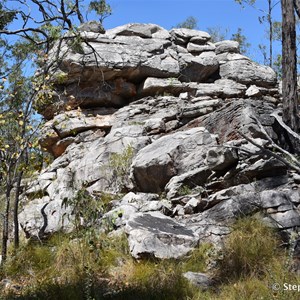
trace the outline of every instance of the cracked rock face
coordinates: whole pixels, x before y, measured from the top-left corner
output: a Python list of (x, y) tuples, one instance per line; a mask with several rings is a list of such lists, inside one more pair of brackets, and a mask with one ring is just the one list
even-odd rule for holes
[(144, 255), (152, 255), (157, 258), (178, 258), (184, 256), (189, 252), (197, 245), (198, 239), (192, 230), (186, 228), (172, 219), (158, 212), (152, 212), (148, 213), (139, 213), (132, 216), (127, 223), (125, 230), (128, 235), (129, 246), (132, 254), (135, 258), (140, 258)]
[(111, 193), (110, 211), (100, 214), (98, 222), (102, 227), (109, 221), (113, 230), (123, 230), (127, 233), (131, 252), (134, 257), (153, 256), (160, 258), (177, 258), (185, 255), (198, 244), (207, 241), (220, 245), (221, 239), (230, 232), (230, 225), (235, 219), (248, 214), (257, 214), (267, 223), (282, 230), (290, 230), (300, 225), (298, 209), (300, 203), (299, 176), (290, 173), (281, 162), (264, 155), (260, 149), (242, 138), (240, 132), (250, 137), (263, 147), (268, 146), (267, 134), (276, 141), (284, 138), (272, 114), (280, 100), (274, 71), (268, 67), (259, 65), (239, 53), (238, 43), (230, 40), (211, 44), (209, 34), (202, 31), (183, 29), (166, 30), (154, 24), (128, 24), (104, 32), (96, 23), (82, 25), (79, 29), (83, 43), (76, 48), (72, 42), (75, 37), (69, 34), (60, 46), (55, 45), (49, 57), (50, 63), (57, 50), (60, 60), (53, 70), (54, 95), (41, 112), (47, 120), (40, 136), (40, 144), (55, 157), (54, 161), (24, 188), (21, 211), (19, 216), (21, 226), (27, 237), (45, 238), (55, 232), (73, 230), (71, 208), (62, 206), (67, 200), (72, 200), (79, 190), (84, 190), (99, 201), (104, 193)]

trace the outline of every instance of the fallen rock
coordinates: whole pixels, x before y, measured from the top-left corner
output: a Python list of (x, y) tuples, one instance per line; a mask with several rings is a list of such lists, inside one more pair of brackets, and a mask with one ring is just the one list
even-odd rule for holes
[(70, 232), (75, 228), (72, 222), (71, 211), (71, 207), (64, 207), (61, 200), (56, 200), (50, 201), (49, 197), (45, 196), (44, 198), (38, 199), (33, 200), (28, 203), (19, 214), (19, 222), (27, 238), (32, 237), (30, 238), (42, 239), (50, 235), (60, 231), (66, 232)]
[(148, 213), (138, 213), (131, 216), (126, 225), (125, 230), (128, 235), (129, 246), (131, 254), (136, 258), (149, 257), (154, 257), (163, 259), (178, 258), (184, 256), (196, 246), (198, 242), (198, 238), (193, 231), (186, 228), (172, 219), (158, 212), (150, 212)]
[(214, 285), (214, 280), (208, 275), (204, 273), (194, 272), (189, 272), (191, 271), (184, 273), (183, 275), (191, 284), (200, 289), (205, 291), (206, 290), (210, 288)]

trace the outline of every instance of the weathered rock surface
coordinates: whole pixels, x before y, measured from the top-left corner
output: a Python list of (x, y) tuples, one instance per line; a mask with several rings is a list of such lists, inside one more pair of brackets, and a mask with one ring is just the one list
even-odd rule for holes
[(194, 272), (187, 272), (182, 275), (190, 282), (190, 283), (202, 290), (206, 290), (212, 287), (214, 283), (214, 281), (211, 277), (204, 273)]
[(161, 192), (167, 183), (173, 176), (182, 174), (186, 171), (199, 167), (204, 164), (204, 160), (208, 147), (217, 143), (214, 136), (210, 134), (203, 128), (199, 127), (193, 129), (164, 136), (158, 139), (140, 151), (132, 163), (132, 177), (138, 190), (145, 192)]
[[(279, 230), (291, 230), (300, 226), (299, 206), (300, 202), (299, 175), (290, 172), (282, 162), (265, 154), (262, 150), (245, 140), (240, 133), (252, 138), (260, 147), (269, 147), (268, 135), (276, 142), (280, 142), (284, 137), (273, 113), (280, 101), (275, 72), (268, 67), (259, 65), (239, 53), (239, 45), (233, 41), (223, 41), (215, 44), (211, 43), (209, 34), (201, 31), (185, 29), (174, 29), (168, 31), (154, 24), (128, 24), (104, 32), (96, 22), (80, 26), (79, 30), (83, 43), (76, 45), (72, 34), (68, 34), (60, 47), (54, 46), (49, 57), (50, 63), (57, 50), (60, 60), (51, 83), (54, 87), (53, 96), (41, 109), (47, 121), (40, 137), (40, 144), (55, 157), (54, 161), (33, 181), (24, 190), (20, 215), (20, 223), (27, 237), (43, 238), (57, 231), (68, 231), (72, 229), (71, 207), (62, 205), (73, 199), (82, 189), (100, 201), (103, 193), (109, 193), (112, 200), (107, 206), (109, 210), (101, 213), (97, 224), (106, 230), (126, 230), (131, 252), (134, 257), (153, 256), (160, 258), (177, 258), (185, 255), (202, 241), (210, 241), (217, 244), (230, 232), (230, 224), (243, 215), (255, 214)], [(192, 274), (196, 284), (202, 275)], [(204, 279), (203, 287), (208, 284)]]
[(248, 60), (230, 60), (225, 63), (220, 65), (220, 77), (231, 79), (244, 84), (250, 84), (248, 83), (255, 84), (261, 86), (271, 87), (275, 85), (277, 81), (276, 77), (276, 73), (271, 68), (266, 66), (262, 66)]
[(122, 107), (134, 99), (140, 98), (146, 95), (155, 95), (162, 92), (178, 94), (179, 91), (191, 91), (189, 85), (179, 83), (188, 82), (212, 82), (219, 78), (232, 79), (240, 83), (271, 87), (276, 84), (276, 77), (274, 71), (267, 67), (253, 63), (246, 57), (239, 54), (238, 43), (233, 41), (223, 41), (215, 44), (211, 43), (209, 34), (201, 31), (186, 29), (173, 29), (169, 32), (155, 24), (129, 24), (112, 29), (103, 33), (96, 23), (82, 24), (79, 30), (83, 42), (78, 44), (75, 37), (69, 34), (62, 44), (53, 47), (49, 60), (59, 55), (59, 65), (53, 69), (55, 76), (53, 82), (56, 88), (55, 96), (41, 112), (46, 118), (51, 119), (55, 110), (50, 104), (62, 107), (72, 105), (88, 108), (103, 106), (110, 107)]
[(125, 228), (128, 238), (130, 250), (132, 255), (137, 258), (141, 258), (144, 255), (151, 255), (157, 258), (178, 258), (184, 256), (196, 246), (198, 240), (193, 231), (188, 229), (176, 222), (171, 218), (157, 212), (151, 213), (141, 213), (133, 215), (129, 220)]

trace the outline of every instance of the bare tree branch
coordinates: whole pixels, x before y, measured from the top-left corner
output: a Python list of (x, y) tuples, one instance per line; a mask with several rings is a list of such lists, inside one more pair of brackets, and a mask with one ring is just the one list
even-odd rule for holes
[(270, 150), (265, 148), (254, 141), (254, 139), (248, 137), (244, 134), (242, 132), (238, 131), (238, 132), (241, 136), (252, 144), (260, 149), (265, 153), (270, 156), (275, 158), (280, 161), (284, 164), (289, 168), (296, 171), (299, 175), (300, 173), (300, 168), (292, 164), (287, 160), (274, 152)]

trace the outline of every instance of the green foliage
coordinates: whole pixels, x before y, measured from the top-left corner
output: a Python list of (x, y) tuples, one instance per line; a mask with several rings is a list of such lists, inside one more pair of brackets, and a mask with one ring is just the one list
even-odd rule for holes
[[(163, 260), (149, 259), (137, 261), (130, 256), (127, 239), (124, 234), (117, 236), (109, 236), (99, 233), (91, 237), (88, 230), (81, 232), (81, 236), (57, 234), (42, 244), (38, 242), (32, 242), (21, 247), (17, 255), (6, 262), (3, 276), (12, 280), (17, 283), (25, 283), (22, 288), (20, 299), (133, 299), (183, 299), (188, 295), (192, 296), (193, 292), (186, 283), (181, 273), (188, 270), (203, 271), (212, 249), (210, 245), (203, 244), (188, 256), (180, 262), (176, 260)], [(4, 295), (0, 292), (0, 299)], [(13, 291), (11, 297), (13, 298)]]
[(66, 83), (68, 78), (68, 74), (63, 72), (59, 72), (58, 74), (55, 74), (55, 78), (54, 79), (55, 83), (60, 84), (58, 85), (62, 85)]
[(182, 271), (185, 272), (191, 271), (192, 272), (206, 272), (207, 265), (212, 261), (216, 259), (218, 254), (217, 253), (213, 245), (208, 243), (202, 243), (189, 254), (180, 261)]
[(193, 29), (197, 29), (198, 26), (197, 25), (198, 20), (194, 17), (192, 16), (190, 16), (186, 18), (187, 19), (180, 23), (179, 23), (174, 27), (178, 28), (182, 28)]
[[(0, 30), (2, 30), (6, 28), (6, 26), (14, 20), (16, 16), (16, 11), (14, 10), (10, 11), (3, 8), (3, 4), (1, 2), (0, 5)], [(6, 1), (2, 1), (3, 3)]]
[(60, 39), (62, 35), (62, 30), (63, 30), (62, 26), (58, 25), (55, 25), (49, 22), (45, 22), (41, 27), (41, 29), (45, 32), (49, 39), (49, 42), (53, 43), (54, 42)]
[(128, 181), (130, 165), (131, 165), (134, 154), (134, 150), (133, 146), (129, 145), (120, 153), (112, 153), (109, 158), (108, 168), (113, 171), (113, 178), (114, 182), (118, 187), (122, 189), (122, 188)]
[(256, 0), (235, 0), (235, 2), (236, 2), (241, 5), (242, 5), (246, 4), (251, 6), (255, 4)]
[[(80, 237), (57, 234), (44, 244), (34, 243), (21, 247), (19, 254), (15, 258), (8, 261), (5, 267), (3, 276), (12, 280), (17, 284), (23, 282), (23, 287), (19, 292), (17, 299), (68, 299), (72, 300), (87, 299), (158, 299), (175, 300), (179, 299), (200, 300), (280, 299), (285, 300), (299, 300), (299, 293), (295, 291), (283, 291), (283, 283), (299, 284), (299, 277), (288, 270), (289, 258), (287, 253), (278, 249), (278, 243), (274, 236), (274, 232), (255, 218), (251, 217), (239, 220), (233, 227), (233, 231), (225, 241), (224, 251), (216, 251), (211, 244), (202, 244), (187, 256), (179, 260), (165, 260), (151, 259), (135, 260), (130, 256), (126, 236), (109, 236), (99, 233), (91, 239), (88, 231), (82, 232)], [(189, 271), (200, 272), (207, 272), (207, 266), (221, 254), (223, 256), (219, 274), (219, 285), (217, 289), (204, 292), (192, 286), (183, 278), (182, 273)], [(16, 299), (16, 294), (12, 291), (4, 297), (0, 290), (0, 299)], [(280, 290), (272, 290), (273, 283), (279, 284)]]
[(30, 244), (22, 246), (14, 257), (13, 259), (8, 260), (5, 268), (6, 276), (17, 279), (21, 272), (25, 276), (27, 275), (36, 276), (38, 273), (43, 271), (50, 267), (52, 263), (54, 257), (54, 253), (49, 245), (37, 244), (30, 243)]
[(278, 79), (282, 79), (282, 55), (280, 54), (279, 53), (273, 63), (273, 67), (277, 75)]
[(104, 212), (106, 205), (108, 205), (108, 202), (112, 200), (108, 195), (103, 193), (100, 197), (93, 196), (84, 188), (80, 189), (82, 190), (77, 191), (76, 195), (72, 198), (63, 200), (62, 206), (67, 206), (71, 207), (72, 211), (71, 213), (74, 218), (74, 225), (78, 233), (82, 228), (88, 227), (93, 228), (99, 218), (100, 214)]
[(188, 195), (192, 193), (192, 189), (187, 185), (183, 185), (183, 187), (182, 185), (178, 191), (178, 193), (180, 196), (187, 195)]
[(250, 275), (251, 274), (257, 276), (264, 274), (278, 252), (278, 243), (274, 236), (274, 231), (267, 227), (259, 220), (253, 217), (249, 217), (247, 218), (243, 218), (239, 220), (234, 224), (232, 233), (228, 237), (225, 243), (223, 252), (224, 258), (221, 263), (221, 269), (224, 276), (228, 278), (242, 278)]
[(238, 28), (237, 32), (233, 34), (232, 35), (231, 39), (238, 42), (240, 46), (240, 50), (241, 54), (246, 54), (251, 45), (251, 44), (247, 42), (247, 40), (246, 36), (242, 34), (242, 29), (240, 28)]
[(84, 54), (83, 44), (83, 40), (81, 36), (77, 33), (76, 32), (70, 41), (69, 44), (70, 49), (76, 53), (83, 54)]
[(210, 27), (205, 30), (210, 34), (211, 38), (211, 41), (215, 43), (221, 41), (225, 40), (228, 34), (229, 29), (224, 29), (220, 27), (216, 26), (217, 27)]
[(91, 1), (89, 5), (89, 11), (95, 11), (98, 16), (99, 16), (99, 20), (101, 24), (103, 23), (104, 19), (108, 17), (112, 14), (112, 10), (110, 5), (106, 3), (106, 0), (93, 0), (95, 1)]

